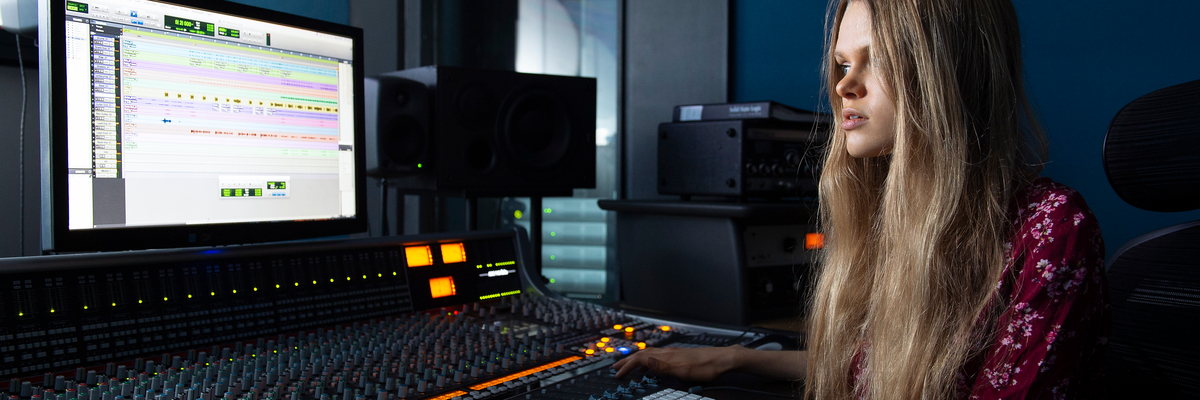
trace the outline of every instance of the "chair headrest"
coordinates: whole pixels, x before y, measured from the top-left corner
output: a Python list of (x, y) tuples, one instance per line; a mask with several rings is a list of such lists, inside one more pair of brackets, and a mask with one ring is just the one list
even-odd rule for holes
[(1120, 110), (1110, 123), (1104, 143), (1103, 162), (1106, 174), (1111, 186), (1122, 199), (1133, 206), (1150, 211), (1171, 212), (1187, 211), (1200, 208), (1200, 79), (1164, 88), (1137, 98)]

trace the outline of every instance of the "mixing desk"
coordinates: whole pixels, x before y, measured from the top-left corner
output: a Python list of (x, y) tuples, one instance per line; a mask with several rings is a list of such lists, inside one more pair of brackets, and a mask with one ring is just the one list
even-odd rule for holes
[(153, 251), (110, 254), (40, 257), (0, 261), (0, 283), (10, 284), (0, 301), (3, 324), (0, 328), (0, 370), (10, 400), (383, 400), (406, 399), (696, 399), (678, 379), (635, 374), (617, 380), (609, 367), (619, 358), (650, 346), (711, 346), (753, 343), (767, 337), (767, 332), (683, 324), (628, 314), (622, 311), (553, 295), (525, 271), (528, 243), (520, 229), (462, 234), (234, 247), (220, 249)]

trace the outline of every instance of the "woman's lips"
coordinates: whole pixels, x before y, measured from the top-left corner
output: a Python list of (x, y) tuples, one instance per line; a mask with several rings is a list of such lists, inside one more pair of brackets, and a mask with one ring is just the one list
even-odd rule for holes
[(850, 108), (845, 108), (842, 113), (843, 119), (840, 125), (843, 130), (853, 130), (864, 124), (868, 121), (868, 118), (862, 115), (855, 110)]

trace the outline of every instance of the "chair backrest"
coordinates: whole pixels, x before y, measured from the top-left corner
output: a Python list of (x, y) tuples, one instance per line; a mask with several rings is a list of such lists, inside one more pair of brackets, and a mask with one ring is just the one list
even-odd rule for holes
[[(1200, 398), (1200, 221), (1192, 221), (1147, 233), (1122, 246), (1109, 260), (1107, 270), (1113, 309), (1113, 324), (1108, 353), (1108, 372), (1112, 398)], [(1135, 99), (1118, 112), (1109, 126), (1104, 145), (1104, 166), (1110, 184), (1123, 200), (1142, 209), (1167, 212), (1200, 209), (1200, 80), (1164, 88)]]

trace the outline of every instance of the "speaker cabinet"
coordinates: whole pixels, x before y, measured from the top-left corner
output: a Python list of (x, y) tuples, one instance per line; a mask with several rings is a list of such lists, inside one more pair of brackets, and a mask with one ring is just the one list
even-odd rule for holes
[(370, 175), (387, 177), (400, 188), (411, 191), (486, 196), (569, 196), (573, 188), (591, 188), (595, 186), (595, 133), (596, 83), (594, 79), (438, 66), (430, 66), (383, 74), (367, 83), (368, 133), (374, 140), (368, 140), (368, 171)]
[(382, 76), (377, 78), (368, 78), (365, 85), (367, 171), (368, 176), (389, 178), (415, 174), (430, 162), (431, 153), (426, 149), (431, 145), (430, 130), (430, 96), (424, 84), (399, 77)]

